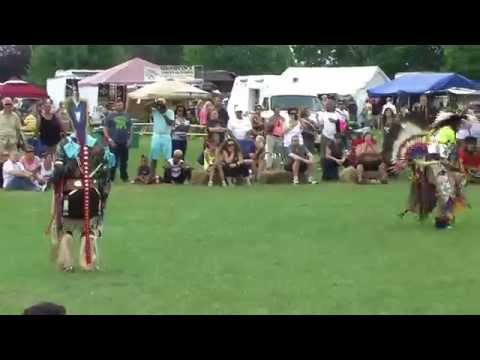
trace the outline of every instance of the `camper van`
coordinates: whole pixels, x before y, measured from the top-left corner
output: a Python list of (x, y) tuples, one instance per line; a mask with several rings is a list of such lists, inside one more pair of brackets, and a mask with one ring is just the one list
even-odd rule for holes
[(258, 75), (254, 76), (239, 76), (235, 80), (227, 108), (230, 117), (235, 118), (235, 108), (239, 108), (245, 113), (252, 113), (258, 103), (262, 106), (264, 110), (262, 116), (269, 119), (273, 114), (273, 109), (277, 107), (281, 109), (281, 115), (288, 120), (287, 110), (290, 108), (309, 108), (311, 112), (311, 118), (315, 119), (316, 113), (320, 111), (321, 105), (316, 93), (306, 86), (295, 81), (287, 81), (283, 77), (275, 75)]

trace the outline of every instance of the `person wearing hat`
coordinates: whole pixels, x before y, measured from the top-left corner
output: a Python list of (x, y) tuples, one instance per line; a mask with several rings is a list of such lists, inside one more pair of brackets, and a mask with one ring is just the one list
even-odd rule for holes
[(241, 148), (244, 158), (249, 159), (255, 151), (255, 143), (251, 137), (252, 131), (252, 127), (251, 123), (248, 118), (244, 117), (242, 109), (237, 105), (235, 107), (235, 118), (230, 120), (228, 124), (228, 128), (234, 137), (238, 142)]
[(151, 152), (150, 156), (151, 160), (151, 168), (153, 177), (155, 178), (158, 159), (162, 158), (165, 162), (169, 160), (172, 154), (172, 141), (171, 134), (174, 123), (174, 115), (173, 111), (167, 108), (167, 103), (165, 99), (161, 98), (156, 100), (152, 107), (153, 133), (151, 143)]
[(0, 113), (0, 153), (6, 151), (10, 153), (12, 151), (17, 150), (17, 145), (22, 142), (23, 138), (21, 131), (21, 121), (18, 115), (14, 111), (12, 98), (7, 97), (2, 100), (3, 109)]

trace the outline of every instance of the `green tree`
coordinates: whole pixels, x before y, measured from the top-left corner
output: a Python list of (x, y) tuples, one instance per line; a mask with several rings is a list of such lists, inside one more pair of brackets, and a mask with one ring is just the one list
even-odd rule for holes
[(445, 63), (444, 70), (459, 73), (472, 79), (480, 79), (480, 46), (464, 45), (454, 45), (452, 46), (445, 46)]
[(21, 77), (26, 74), (30, 62), (31, 50), (31, 45), (0, 45), (0, 81), (3, 82), (13, 77)]
[(31, 61), (28, 76), (30, 81), (41, 84), (45, 84), (47, 78), (54, 76), (55, 71), (59, 69), (79, 68), (92, 69), (106, 69), (128, 59), (129, 54), (122, 46), (112, 45), (40, 45), (33, 47)]
[(159, 65), (177, 65), (182, 63), (183, 59), (183, 45), (125, 45), (125, 50), (133, 57), (139, 57), (143, 59)]
[(251, 74), (279, 74), (287, 67), (293, 64), (293, 55), (290, 50), (289, 46), (278, 46), (256, 45), (239, 46), (221, 45), (200, 45), (196, 46), (185, 46), (184, 51), (184, 58), (187, 63), (191, 65), (202, 65), (208, 70), (226, 70), (234, 72), (240, 75)]
[(387, 75), (392, 76), (397, 72), (414, 71), (437, 71), (441, 69), (443, 63), (444, 53), (442, 46), (434, 45), (294, 45), (293, 50), (297, 63), (306, 66), (354, 66), (377, 65), (381, 67)]

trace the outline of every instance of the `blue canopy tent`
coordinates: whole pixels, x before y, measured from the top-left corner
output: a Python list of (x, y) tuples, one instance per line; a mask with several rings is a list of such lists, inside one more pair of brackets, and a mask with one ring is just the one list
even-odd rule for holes
[(376, 97), (393, 96), (402, 94), (411, 95), (419, 95), (427, 93), (437, 93), (444, 92), (450, 88), (478, 89), (478, 85), (474, 81), (470, 80), (463, 76), (455, 73), (418, 73), (414, 74), (404, 75), (382, 85), (368, 89), (367, 91), (370, 96)]

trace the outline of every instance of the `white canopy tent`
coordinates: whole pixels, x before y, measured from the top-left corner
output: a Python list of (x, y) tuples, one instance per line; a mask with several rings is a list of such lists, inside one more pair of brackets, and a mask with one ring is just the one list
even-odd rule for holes
[(367, 98), (368, 98), (367, 89), (373, 87), (378, 86), (390, 81), (387, 75), (377, 66), (359, 66), (355, 67), (292, 67), (288, 68), (282, 73), (281, 77), (290, 82), (306, 84), (318, 95), (325, 94), (351, 95), (354, 99), (360, 113)]

